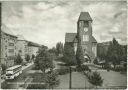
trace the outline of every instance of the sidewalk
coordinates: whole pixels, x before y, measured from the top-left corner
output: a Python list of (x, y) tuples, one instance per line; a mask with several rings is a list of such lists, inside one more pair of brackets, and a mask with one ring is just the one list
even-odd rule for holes
[(22, 66), (22, 70), (23, 70), (29, 67), (34, 64), (33, 61), (32, 63), (28, 63), (27, 66)]
[[(24, 70), (34, 64), (33, 61), (32, 63), (28, 63), (27, 66), (22, 66), (22, 70)], [(5, 80), (6, 79), (1, 79), (1, 83), (3, 83)], [(0, 77), (5, 76), (5, 74), (3, 75)]]

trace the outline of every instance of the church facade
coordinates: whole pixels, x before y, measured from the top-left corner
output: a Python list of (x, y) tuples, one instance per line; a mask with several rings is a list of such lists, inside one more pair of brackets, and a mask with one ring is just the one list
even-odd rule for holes
[[(77, 33), (66, 33), (65, 39), (65, 43), (72, 43), (74, 47), (75, 53), (77, 50), (77, 46), (79, 38), (80, 38), (80, 42), (82, 47), (84, 57), (87, 58), (88, 58), (92, 61), (91, 62), (97, 57), (97, 42), (93, 35), (92, 34), (92, 21), (93, 21), (88, 12), (81, 12), (79, 18), (77, 22)], [(79, 34), (79, 37), (78, 36)]]

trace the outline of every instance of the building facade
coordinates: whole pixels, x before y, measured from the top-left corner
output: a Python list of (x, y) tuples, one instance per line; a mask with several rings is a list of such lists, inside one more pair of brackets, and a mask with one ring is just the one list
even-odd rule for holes
[(29, 51), (28, 42), (22, 35), (17, 35), (18, 38), (17, 43), (17, 54), (21, 54), (20, 55), (23, 60), (23, 62), (25, 62), (25, 58), (28, 53), (29, 55)]
[(23, 62), (26, 62), (25, 58), (27, 54), (28, 55), (29, 55), (31, 59), (32, 55), (35, 55), (36, 56), (38, 50), (40, 46), (40, 45), (26, 40), (22, 35), (17, 35), (17, 36), (13, 34), (9, 28), (5, 25), (2, 25), (1, 30), (1, 52), (0, 63), (5, 65), (7, 68), (12, 66), (16, 63), (14, 61), (17, 55), (20, 54), (20, 55), (23, 60)]
[(27, 54), (28, 55), (29, 55), (31, 60), (33, 54), (35, 57), (37, 54), (37, 52), (40, 46), (39, 44), (26, 40), (22, 35), (17, 35), (18, 38), (17, 43), (17, 54), (20, 54), (21, 58), (22, 56), (23, 62), (26, 62), (25, 58)]
[(98, 53), (97, 51), (97, 57), (101, 57), (103, 54), (106, 55), (110, 44), (110, 41), (106, 42), (98, 43), (97, 45), (97, 49)]
[(17, 51), (17, 46), (16, 45), (17, 41), (17, 37), (4, 25), (2, 25), (1, 30), (1, 64), (5, 64), (8, 68), (9, 67), (14, 65), (14, 59), (16, 55)]
[(74, 44), (74, 49), (76, 53), (77, 48), (78, 40), (80, 40), (80, 43), (82, 47), (83, 53), (85, 58), (90, 58), (92, 63), (95, 57), (97, 57), (97, 42), (95, 38), (93, 37), (92, 32), (92, 19), (89, 14), (88, 12), (81, 12), (79, 18), (77, 22), (77, 33), (66, 33), (65, 39), (65, 43), (70, 42)]
[(39, 44), (32, 42), (29, 41), (28, 45), (29, 49), (29, 55), (31, 59), (33, 54), (35, 56), (36, 56), (40, 46)]

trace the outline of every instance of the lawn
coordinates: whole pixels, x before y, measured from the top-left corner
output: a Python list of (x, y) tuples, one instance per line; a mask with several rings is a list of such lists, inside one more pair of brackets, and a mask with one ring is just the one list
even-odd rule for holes
[(33, 82), (32, 80), (31, 84), (28, 85), (27, 89), (45, 89), (46, 88), (44, 83), (45, 79), (45, 75), (43, 75), (43, 74), (39, 72), (39, 71), (38, 69), (36, 73), (35, 71), (37, 70), (33, 71), (35, 70), (31, 70), (31, 73), (28, 74), (33, 78)]
[(104, 80), (103, 87), (104, 88), (126, 88), (127, 84), (127, 75), (123, 74), (120, 74), (120, 72), (110, 71), (109, 72), (105, 71), (97, 71), (100, 72), (101, 75)]
[[(79, 72), (74, 72), (72, 73), (72, 87), (73, 89), (85, 89), (85, 86), (86, 88), (92, 88), (93, 86), (88, 82), (87, 78), (82, 73), (79, 73)], [(54, 89), (68, 89), (69, 88), (69, 73), (68, 74), (62, 75), (59, 76), (60, 82), (59, 86)], [(86, 85), (86, 86), (85, 85)]]

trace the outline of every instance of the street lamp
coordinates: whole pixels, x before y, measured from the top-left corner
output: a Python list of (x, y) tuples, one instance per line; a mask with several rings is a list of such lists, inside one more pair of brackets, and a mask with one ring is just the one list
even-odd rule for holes
[(75, 66), (69, 66), (69, 73), (70, 71), (69, 78), (69, 89), (71, 89), (72, 85), (72, 70), (70, 69), (75, 68), (77, 67)]

